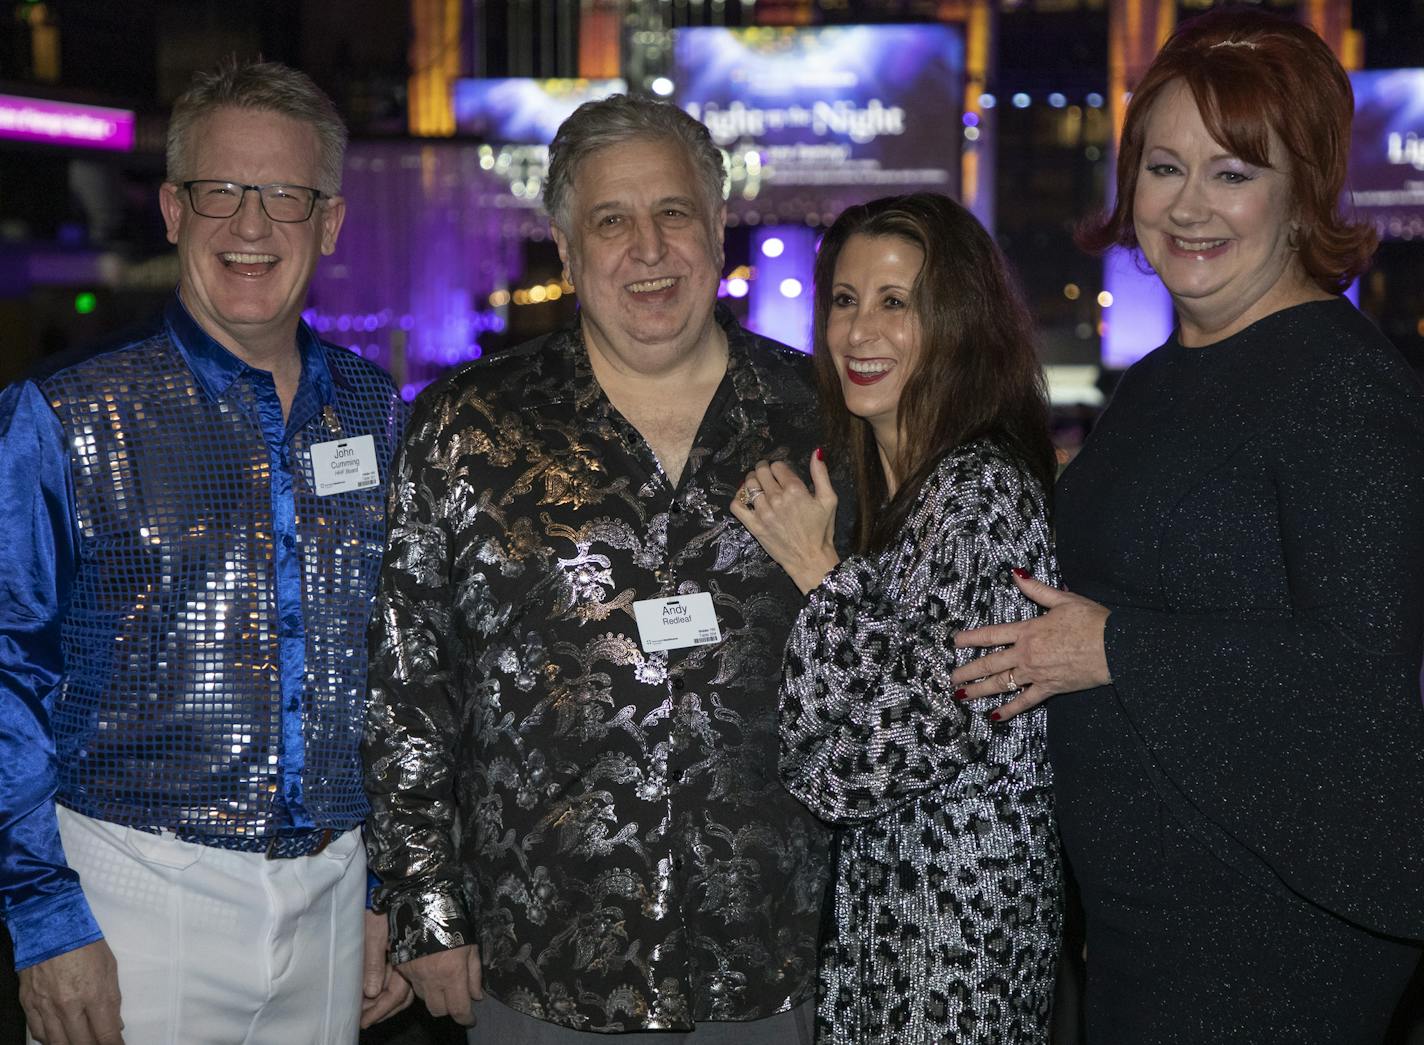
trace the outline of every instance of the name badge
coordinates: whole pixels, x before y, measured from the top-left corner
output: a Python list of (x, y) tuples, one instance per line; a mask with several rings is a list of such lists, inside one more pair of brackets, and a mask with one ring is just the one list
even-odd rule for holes
[(641, 600), (633, 604), (641, 645), (644, 652), (650, 652), (711, 644), (721, 641), (721, 633), (710, 593), (700, 592), (675, 597)]
[(373, 436), (367, 435), (313, 444), (309, 449), (317, 494), (323, 496), (367, 489), (380, 485), (379, 471)]

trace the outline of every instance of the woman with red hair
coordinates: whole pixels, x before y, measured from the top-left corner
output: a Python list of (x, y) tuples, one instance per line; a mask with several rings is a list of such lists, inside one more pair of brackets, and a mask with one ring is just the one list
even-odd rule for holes
[(1340, 294), (1368, 264), (1375, 236), (1339, 214), (1353, 104), (1348, 78), (1323, 42), (1307, 28), (1260, 12), (1215, 12), (1185, 23), (1166, 44), (1134, 92), (1125, 120), (1114, 210), (1084, 237), (1087, 246), (1136, 248), (1172, 294), (1179, 324), (1172, 338), (1126, 373), (1088, 443), (1056, 487), (1058, 551), (1067, 592), (1021, 578), (1021, 590), (1049, 611), (1037, 619), (959, 633), (960, 646), (1007, 646), (954, 672), (963, 699), (1018, 692), (992, 714), (1001, 720), (1051, 697), (1049, 738), (1064, 848), (1080, 882), (1087, 919), (1087, 1034), (1093, 1045), (1378, 1043), (1421, 952), (1424, 929), (1424, 712), (1418, 691), (1424, 640), (1424, 394), (1400, 355)]

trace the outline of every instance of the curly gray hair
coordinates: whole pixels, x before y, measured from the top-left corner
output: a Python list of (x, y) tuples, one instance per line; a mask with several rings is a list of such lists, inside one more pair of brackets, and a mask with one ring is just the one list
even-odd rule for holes
[(670, 102), (616, 93), (604, 99), (584, 103), (561, 124), (549, 148), (548, 174), (544, 192), (544, 206), (553, 224), (565, 233), (569, 233), (572, 189), (576, 173), (583, 160), (598, 150), (636, 140), (672, 143), (685, 151), (713, 214), (725, 199), (726, 171), (724, 157), (704, 125)]

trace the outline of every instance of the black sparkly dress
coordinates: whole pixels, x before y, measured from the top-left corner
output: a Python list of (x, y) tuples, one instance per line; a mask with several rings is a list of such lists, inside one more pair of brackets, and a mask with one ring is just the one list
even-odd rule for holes
[(1419, 954), (1424, 932), (1424, 717), (1419, 684), (1424, 621), (1424, 392), (1399, 355), (1347, 301), (1334, 299), (1287, 308), (1214, 345), (1189, 349), (1172, 340), (1133, 366), (1057, 491), (1058, 549), (1066, 586), (1111, 608), (1105, 645), (1113, 685), (1052, 700), (1049, 732), (1063, 842), (1082, 889), (1087, 918), (1089, 1045), (1377, 1043)]

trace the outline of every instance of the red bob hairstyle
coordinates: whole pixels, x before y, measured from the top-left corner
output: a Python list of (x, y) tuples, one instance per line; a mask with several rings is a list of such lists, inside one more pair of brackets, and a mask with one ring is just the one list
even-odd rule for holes
[(1217, 142), (1251, 165), (1270, 167), (1270, 136), (1273, 132), (1289, 154), (1291, 191), (1298, 231), (1295, 241), (1300, 262), (1307, 275), (1327, 293), (1339, 293), (1367, 267), (1378, 239), (1370, 226), (1345, 219), (1337, 209), (1345, 182), (1354, 99), (1347, 75), (1325, 43), (1311, 29), (1280, 17), (1253, 10), (1231, 9), (1210, 12), (1183, 23), (1165, 43), (1133, 93), (1126, 113), (1117, 162), (1118, 196), (1110, 215), (1081, 229), (1077, 242), (1086, 249), (1099, 252), (1114, 246), (1137, 248), (1133, 206), (1144, 146), (1145, 129), (1152, 106), (1167, 85), (1180, 80), (1189, 87), (1207, 130)]

